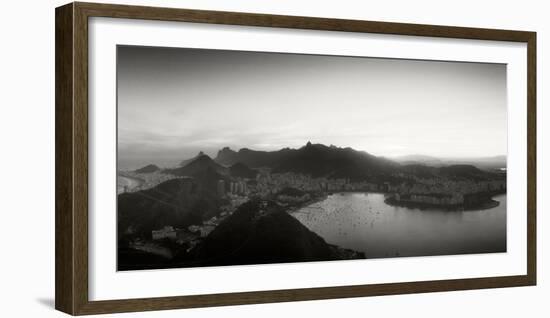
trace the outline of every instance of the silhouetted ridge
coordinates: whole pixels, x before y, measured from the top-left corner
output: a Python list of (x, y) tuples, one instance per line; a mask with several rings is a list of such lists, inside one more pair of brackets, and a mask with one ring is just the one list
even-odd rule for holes
[(451, 178), (455, 178), (471, 180), (482, 180), (487, 178), (488, 174), (472, 165), (452, 165), (438, 168), (441, 175)]
[(274, 172), (290, 172), (306, 174), (316, 177), (318, 177), (361, 179), (386, 174), (399, 165), (389, 160), (371, 155), (365, 152), (355, 150), (351, 148), (346, 148), (330, 147), (320, 144), (314, 144), (308, 143), (306, 146), (299, 149), (291, 154), (277, 166), (274, 168)]
[(173, 169), (166, 169), (164, 172), (179, 176), (194, 176), (205, 171), (210, 170), (220, 174), (228, 174), (228, 169), (220, 165), (213, 160), (207, 155), (198, 155), (194, 160), (191, 161), (185, 166)]
[(219, 150), (215, 159), (215, 161), (221, 164), (229, 166), (234, 164), (238, 162), (238, 156), (239, 156), (237, 152), (233, 150), (228, 147), (225, 147), (220, 150)]
[(206, 154), (203, 153), (205, 152), (200, 151), (196, 156), (188, 159), (186, 159), (180, 162), (179, 166), (182, 167), (183, 167), (200, 157)]
[(401, 171), (408, 173), (421, 178), (429, 178), (438, 177), (453, 180), (462, 180), (479, 181), (493, 179), (500, 179), (504, 176), (481, 170), (472, 165), (454, 165), (438, 167), (434, 167), (420, 164), (402, 165)]
[(134, 172), (139, 173), (152, 173), (160, 170), (161, 169), (157, 166), (153, 164), (149, 164), (149, 165), (143, 167), (134, 171)]
[(358, 151), (348, 147), (342, 148), (333, 145), (329, 146), (307, 142), (307, 144), (297, 149), (286, 148), (276, 151), (257, 151), (246, 148), (241, 149), (237, 152), (226, 147), (219, 151), (215, 161), (223, 165), (232, 166), (237, 164), (255, 168), (265, 167), (270, 168), (273, 173), (282, 173), (289, 172), (308, 175), (313, 177), (344, 178), (353, 181), (368, 180), (372, 182), (386, 182), (395, 183), (404, 182), (403, 174), (424, 178), (442, 177), (452, 179), (486, 180), (492, 178), (502, 178), (489, 171), (481, 170), (472, 165), (464, 164), (431, 166), (424, 164), (415, 164), (403, 165), (383, 157), (378, 157), (363, 151)]
[(388, 172), (399, 165), (387, 159), (371, 155), (365, 152), (355, 150), (351, 148), (339, 148), (333, 146), (329, 147), (322, 144), (313, 144), (309, 141), (306, 145), (298, 149), (292, 149), (286, 148), (276, 151), (256, 151), (244, 148), (236, 152), (228, 148), (221, 149), (215, 161), (221, 164), (230, 165), (241, 163), (253, 168), (264, 167), (272, 168), (274, 172), (291, 172), (307, 174), (317, 177), (319, 176), (353, 178), (361, 178), (369, 176), (383, 174)]
[(416, 154), (418, 155), (410, 155), (392, 158), (393, 160), (405, 165), (414, 164), (420, 164), (437, 167), (455, 165), (472, 165), (480, 169), (491, 170), (505, 168), (507, 160), (506, 156), (503, 155), (487, 157), (456, 158), (448, 157), (450, 158), (441, 158)]
[(259, 151), (243, 148), (236, 152), (228, 148), (225, 148), (219, 151), (215, 161), (222, 165), (229, 166), (239, 163), (244, 164), (251, 168), (268, 167), (272, 167), (286, 157), (290, 152), (295, 151), (287, 148), (276, 151)]

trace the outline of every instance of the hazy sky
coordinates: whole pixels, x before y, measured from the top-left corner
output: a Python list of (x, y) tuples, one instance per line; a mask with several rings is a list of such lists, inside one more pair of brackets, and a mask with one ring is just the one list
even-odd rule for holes
[(236, 150), (244, 147), (260, 150), (276, 150), (286, 147), (302, 147), (307, 141), (353, 148), (386, 157), (415, 154), (445, 157), (474, 157), (506, 154), (506, 65), (499, 64), (463, 63), (251, 52), (194, 49), (135, 47), (119, 46), (118, 51), (118, 136), (119, 167), (134, 168), (149, 163), (168, 166), (195, 155), (201, 150), (213, 156), (223, 147), (228, 146)]

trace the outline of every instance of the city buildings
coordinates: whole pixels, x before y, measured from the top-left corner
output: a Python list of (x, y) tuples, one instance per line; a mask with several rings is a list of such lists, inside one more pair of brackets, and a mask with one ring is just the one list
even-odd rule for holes
[(177, 233), (175, 229), (171, 226), (166, 226), (159, 230), (153, 230), (152, 233), (152, 239), (155, 240), (159, 240), (168, 238), (169, 239), (174, 239), (174, 241), (177, 237)]

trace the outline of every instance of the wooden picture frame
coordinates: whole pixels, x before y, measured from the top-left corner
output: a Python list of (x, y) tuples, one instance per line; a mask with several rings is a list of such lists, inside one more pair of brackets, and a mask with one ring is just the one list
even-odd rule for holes
[[(207, 11), (75, 2), (56, 9), (56, 86), (56, 207), (55, 232), (56, 238), (55, 309), (74, 315), (94, 314), (264, 303), (401, 294), (536, 285), (536, 32), (442, 26), (365, 21), (228, 12)], [(118, 299), (102, 301), (90, 301), (88, 295), (89, 278), (88, 273), (88, 54), (88, 19), (92, 17), (108, 17), (120, 19), (138, 19), (281, 28), (371, 33), (450, 38), (520, 42), (527, 43), (527, 154), (527, 255), (527, 274), (523, 275), (365, 285), (279, 290), (134, 299)]]

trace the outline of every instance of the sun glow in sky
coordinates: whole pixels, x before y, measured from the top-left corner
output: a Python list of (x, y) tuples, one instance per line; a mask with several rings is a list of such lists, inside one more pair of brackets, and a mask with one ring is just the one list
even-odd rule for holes
[(169, 48), (133, 47), (120, 46), (118, 50), (118, 151), (119, 168), (136, 168), (152, 162), (167, 167), (202, 151), (214, 157), (219, 149), (227, 146), (237, 150), (244, 147), (260, 150), (277, 150), (285, 147), (298, 148), (309, 142), (348, 147), (387, 157), (416, 154), (444, 157), (480, 157), (506, 154), (507, 135), (506, 88), (506, 65), (499, 64), (463, 63), (329, 56)]

